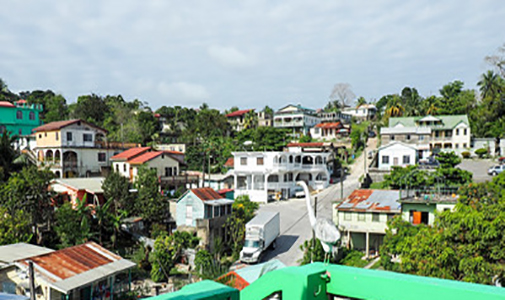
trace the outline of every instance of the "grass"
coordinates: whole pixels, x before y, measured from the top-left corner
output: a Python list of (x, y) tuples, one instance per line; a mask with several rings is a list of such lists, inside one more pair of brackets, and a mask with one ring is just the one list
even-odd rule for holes
[(369, 260), (363, 259), (361, 258), (365, 255), (360, 251), (354, 250), (349, 250), (349, 253), (341, 260), (340, 264), (348, 266), (350, 266), (362, 268), (366, 266), (369, 262)]
[(384, 183), (383, 181), (381, 182), (373, 182), (370, 186), (369, 188), (372, 189), (387, 189), (387, 187), (384, 187)]

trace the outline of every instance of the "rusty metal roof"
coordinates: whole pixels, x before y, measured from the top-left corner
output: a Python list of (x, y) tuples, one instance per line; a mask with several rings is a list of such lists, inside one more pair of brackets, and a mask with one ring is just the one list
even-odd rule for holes
[(91, 127), (98, 129), (107, 133), (108, 131), (105, 129), (97, 126), (89, 122), (79, 119), (74, 119), (70, 120), (58, 121), (48, 123), (40, 126), (33, 129), (33, 132), (41, 132), (58, 130), (62, 128), (66, 127), (79, 122), (83, 123)]
[(338, 211), (366, 211), (399, 212), (401, 208), (401, 205), (399, 201), (399, 191), (395, 190), (370, 190), (358, 189), (353, 191), (349, 197), (337, 206)]
[(208, 187), (204, 187), (206, 188), (202, 188), (192, 189), (190, 190), (193, 194), (203, 201), (214, 200), (223, 199), (223, 196), (222, 196), (213, 189)]
[(19, 265), (26, 268), (29, 260), (33, 262), (37, 278), (42, 279), (54, 288), (64, 293), (74, 289), (135, 266), (133, 262), (128, 261), (93, 242), (83, 244), (67, 248), (42, 255), (31, 257), (17, 262)]
[(131, 148), (113, 156), (112, 158), (111, 156), (111, 160), (129, 160), (136, 156), (137, 156), (150, 150), (152, 148), (150, 147), (134, 147), (136, 148)]

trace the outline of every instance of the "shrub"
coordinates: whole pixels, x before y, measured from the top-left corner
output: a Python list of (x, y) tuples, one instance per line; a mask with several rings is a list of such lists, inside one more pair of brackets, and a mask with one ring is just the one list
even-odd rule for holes
[(483, 158), (487, 153), (488, 155), (488, 153), (487, 149), (483, 148), (482, 148), (475, 150), (475, 154), (480, 158)]
[(469, 151), (465, 151), (461, 153), (462, 157), (466, 159), (470, 158), (471, 154)]

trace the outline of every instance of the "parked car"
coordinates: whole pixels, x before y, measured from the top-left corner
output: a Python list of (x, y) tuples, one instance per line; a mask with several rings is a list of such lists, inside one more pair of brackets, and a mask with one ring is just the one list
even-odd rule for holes
[(295, 190), (294, 196), (297, 198), (301, 198), (305, 197), (305, 193), (303, 188), (301, 186), (297, 186), (296, 185)]
[(369, 131), (368, 133), (368, 137), (373, 138), (377, 137), (376, 136), (376, 133), (373, 131)]
[(437, 168), (441, 165), (440, 164), (433, 156), (430, 156), (427, 158), (419, 161), (419, 168), (422, 169), (426, 169)]
[(496, 165), (498, 166), (493, 166), (488, 169), (488, 175), (495, 176), (499, 174), (505, 170), (505, 165)]

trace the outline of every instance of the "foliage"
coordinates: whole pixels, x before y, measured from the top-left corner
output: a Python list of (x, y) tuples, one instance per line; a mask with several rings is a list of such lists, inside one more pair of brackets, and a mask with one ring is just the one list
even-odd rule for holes
[(259, 127), (255, 129), (249, 129), (243, 130), (237, 133), (236, 140), (236, 151), (244, 151), (241, 147), (246, 141), (253, 141), (252, 150), (257, 151), (281, 151), (283, 147), (285, 147), (290, 138), (287, 138), (289, 130), (281, 128), (269, 127)]
[(392, 189), (396, 189), (405, 188), (408, 186), (412, 188), (421, 188), (431, 183), (430, 178), (428, 172), (418, 169), (417, 166), (406, 166), (405, 168), (397, 166), (393, 166), (390, 173), (384, 177), (384, 185), (388, 186)]
[(233, 214), (242, 219), (246, 222), (245, 223), (249, 222), (255, 215), (258, 208), (259, 208), (259, 203), (250, 201), (249, 196), (247, 195), (241, 195), (237, 197), (232, 205)]
[(15, 214), (10, 214), (6, 208), (0, 206), (0, 245), (4, 245), (18, 243), (28, 243), (31, 239), (33, 235), (31, 232), (31, 228), (29, 220), (29, 216), (22, 210), (17, 211)]
[(396, 271), (400, 271), (400, 266), (392, 261), (393, 257), (401, 255), (408, 250), (407, 238), (415, 236), (417, 233), (424, 225), (414, 226), (404, 220), (398, 216), (388, 221), (388, 226), (386, 230), (386, 234), (384, 238), (383, 243), (380, 248), (380, 261), (381, 265), (385, 270)]
[(453, 152), (441, 152), (436, 156), (436, 160), (441, 164), (439, 165), (443, 168), (453, 168), (460, 163), (461, 163), (461, 160), (458, 155)]
[(170, 271), (180, 259), (183, 250), (189, 248), (193, 248), (197, 246), (198, 242), (198, 238), (187, 232), (176, 231), (171, 235), (163, 235), (158, 237), (155, 241), (154, 248), (149, 258), (152, 266), (151, 273), (151, 279), (156, 282), (159, 282), (168, 279), (169, 273)]
[(312, 139), (310, 135), (304, 135), (300, 137), (299, 142), (302, 143), (308, 143), (312, 142)]
[(104, 192), (104, 197), (108, 200), (112, 200), (114, 204), (114, 210), (121, 209), (127, 211), (130, 215), (134, 210), (134, 200), (130, 192), (130, 184), (128, 178), (125, 177), (116, 172), (111, 172), (105, 179), (102, 185), (102, 188)]
[[(320, 262), (324, 261), (325, 253), (320, 241), (317, 239), (307, 239), (300, 247), (300, 249), (303, 253), (303, 258), (299, 261), (300, 265), (305, 265), (314, 262)], [(333, 263), (335, 262), (333, 257), (331, 257), (329, 261)]]
[(135, 213), (141, 216), (148, 223), (163, 223), (165, 222), (169, 212), (169, 203), (163, 199), (161, 195), (156, 171), (145, 167), (139, 168), (137, 179), (135, 185), (138, 191), (136, 200), (135, 201)]
[(90, 210), (86, 203), (85, 197), (83, 200), (76, 199), (77, 205), (74, 209), (71, 202), (66, 202), (56, 210), (56, 220), (55, 231), (60, 243), (58, 246), (61, 249), (84, 243), (92, 236), (90, 222)]
[(242, 195), (237, 197), (232, 205), (232, 212), (231, 216), (227, 218), (223, 226), (227, 231), (229, 233), (231, 245), (228, 246), (231, 248), (233, 258), (237, 260), (242, 249), (244, 240), (245, 232), (245, 224), (249, 221), (254, 217), (256, 211), (259, 207), (258, 203), (250, 201), (249, 196), (247, 195)]
[(214, 255), (213, 255), (206, 250), (201, 250), (196, 253), (195, 260), (195, 268), (200, 278), (204, 279), (215, 280), (220, 276), (226, 273), (228, 269), (228, 265), (223, 263)]
[(1, 133), (0, 140), (0, 183), (4, 181), (8, 180), (12, 171), (18, 170), (19, 168), (14, 162), (18, 156), (18, 154), (12, 146), (17, 137), (13, 136), (9, 136), (8, 132)]
[(56, 94), (50, 90), (44, 91), (40, 90), (36, 90), (31, 92), (25, 92), (23, 96), (27, 100), (29, 104), (40, 104), (44, 107), (40, 115), (40, 119), (45, 123), (48, 123), (56, 121), (65, 120), (69, 117), (69, 112), (66, 100), (62, 95)]
[(467, 159), (471, 157), (471, 153), (468, 151), (463, 151), (461, 154), (463, 158)]
[[(505, 266), (505, 253), (503, 249), (505, 245), (505, 175), (500, 173), (492, 182), (466, 185), (459, 190), (459, 199), (454, 211), (444, 211), (437, 216), (433, 227), (418, 226), (415, 233), (410, 224), (402, 223), (390, 224), (381, 251), (381, 256), (385, 261), (391, 254), (400, 254), (402, 263), (398, 266), (399, 271), (414, 274), (486, 284), (492, 284), (493, 278), (498, 278), (503, 282)], [(393, 269), (386, 263), (382, 265), (387, 269)], [(393, 229), (397, 229), (397, 235), (392, 235)]]
[(482, 158), (486, 155), (488, 154), (488, 150), (484, 148), (480, 148), (480, 149), (475, 150), (475, 154), (480, 158)]

